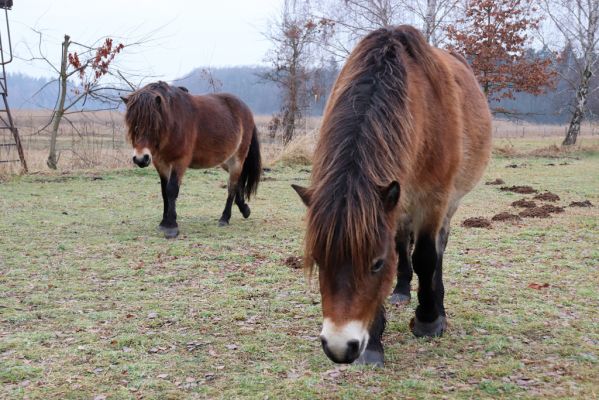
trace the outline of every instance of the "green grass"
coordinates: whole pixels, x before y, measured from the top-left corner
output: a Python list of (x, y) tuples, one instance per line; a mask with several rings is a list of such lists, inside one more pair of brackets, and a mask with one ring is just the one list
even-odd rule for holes
[[(596, 398), (599, 394), (599, 208), (569, 208), (547, 220), (526, 219), (518, 223), (493, 223), (492, 229), (465, 229), (459, 223), (472, 215), (487, 217), (511, 209), (510, 203), (525, 196), (498, 191), (497, 186), (480, 185), (467, 197), (455, 217), (446, 257), (446, 303), (450, 326), (443, 339), (415, 339), (407, 328), (415, 306), (388, 309), (389, 322), (385, 336), (386, 368), (338, 367), (325, 358), (317, 339), (321, 322), (318, 287), (308, 283), (302, 271), (291, 269), (283, 262), (289, 255), (301, 255), (304, 207), (288, 184), (308, 184), (307, 170), (279, 167), (268, 173), (247, 221), (235, 210), (230, 227), (216, 227), (223, 206), (225, 174), (215, 170), (190, 172), (185, 179), (178, 206), (181, 237), (167, 242), (156, 229), (162, 208), (158, 179), (154, 170), (122, 170), (101, 173), (95, 181), (90, 174), (23, 176), (0, 183), (0, 398), (60, 399), (88, 399), (103, 395), (110, 399), (247, 398), (295, 399), (328, 398), (350, 399), (365, 398)], [(578, 159), (494, 158), (483, 180), (502, 178), (509, 185), (530, 185), (559, 194), (561, 206), (586, 198), (599, 207), (599, 155), (586, 153)], [(528, 288), (529, 283), (550, 284), (542, 290)], [(524, 167), (505, 168), (514, 163)]]

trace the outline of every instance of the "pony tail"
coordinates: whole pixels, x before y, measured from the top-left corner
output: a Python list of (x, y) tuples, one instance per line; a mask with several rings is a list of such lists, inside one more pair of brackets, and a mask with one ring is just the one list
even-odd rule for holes
[(251, 196), (256, 194), (262, 171), (261, 155), (257, 129), (254, 125), (251, 141), (249, 148), (248, 153), (244, 162), (238, 184), (241, 189), (244, 196), (248, 201)]

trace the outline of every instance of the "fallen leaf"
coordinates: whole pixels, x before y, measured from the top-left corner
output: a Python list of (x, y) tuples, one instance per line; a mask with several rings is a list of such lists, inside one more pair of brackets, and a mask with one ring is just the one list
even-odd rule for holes
[(528, 289), (529, 288), (537, 290), (541, 290), (541, 289), (549, 287), (550, 285), (547, 283), (540, 284), (536, 283), (531, 283), (528, 285)]

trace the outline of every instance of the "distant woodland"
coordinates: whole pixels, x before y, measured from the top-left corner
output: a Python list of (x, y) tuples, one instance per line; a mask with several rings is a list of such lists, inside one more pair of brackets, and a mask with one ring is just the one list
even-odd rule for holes
[[(239, 67), (207, 68), (198, 68), (185, 76), (172, 82), (174, 84), (187, 87), (192, 93), (201, 94), (216, 91), (225, 91), (237, 95), (249, 105), (255, 114), (266, 115), (276, 114), (280, 110), (281, 98), (281, 91), (275, 83), (262, 79), (263, 74), (268, 71), (266, 67), (240, 66)], [(498, 114), (498, 117), (517, 119), (542, 123), (567, 123), (570, 104), (566, 102), (573, 97), (567, 94), (569, 86), (565, 80), (559, 79), (556, 90), (537, 96), (524, 93), (517, 93), (514, 100), (504, 99), (496, 105), (507, 110), (511, 110), (509, 114)], [(9, 99), (10, 106), (15, 109), (53, 109), (57, 97), (58, 87), (56, 83), (44, 87), (47, 81), (41, 78), (35, 78), (16, 73), (8, 75)], [(317, 99), (311, 99), (306, 115), (321, 115), (328, 93), (338, 71), (331, 67), (321, 78), (324, 88), (323, 95)], [(589, 100), (589, 117), (596, 120), (599, 113), (599, 96), (591, 96)], [(593, 76), (592, 88), (599, 86), (599, 77)], [(96, 108), (101, 108), (101, 104), (94, 104)]]

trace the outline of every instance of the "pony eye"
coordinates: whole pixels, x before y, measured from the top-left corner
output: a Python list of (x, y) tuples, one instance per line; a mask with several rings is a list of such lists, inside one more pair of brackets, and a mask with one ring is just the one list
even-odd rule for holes
[(380, 271), (384, 265), (384, 260), (380, 259), (373, 264), (371, 271), (372, 273), (376, 273)]

